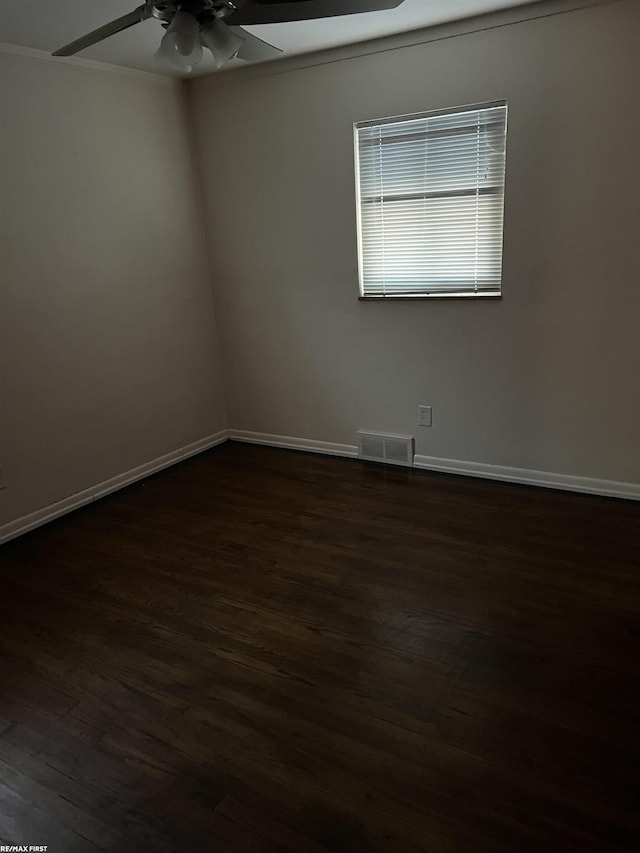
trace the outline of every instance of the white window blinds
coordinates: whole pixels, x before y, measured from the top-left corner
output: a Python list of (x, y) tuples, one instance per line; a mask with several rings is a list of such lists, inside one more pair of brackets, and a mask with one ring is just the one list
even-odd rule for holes
[(478, 106), (355, 124), (356, 175), (361, 296), (367, 297), (474, 296), (500, 296), (501, 281), (507, 103), (501, 102)]

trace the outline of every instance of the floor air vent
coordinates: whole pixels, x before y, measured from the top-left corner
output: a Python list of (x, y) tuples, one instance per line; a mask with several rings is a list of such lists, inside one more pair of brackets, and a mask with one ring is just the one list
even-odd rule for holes
[(413, 438), (409, 436), (366, 433), (358, 432), (359, 442), (358, 446), (360, 459), (410, 467), (413, 465), (414, 445)]

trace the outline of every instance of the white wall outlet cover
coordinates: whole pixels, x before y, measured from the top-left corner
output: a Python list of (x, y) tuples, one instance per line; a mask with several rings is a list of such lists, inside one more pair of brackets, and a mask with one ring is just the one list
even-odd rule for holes
[(422, 405), (418, 407), (419, 417), (419, 425), (421, 426), (432, 427), (432, 407), (430, 406)]

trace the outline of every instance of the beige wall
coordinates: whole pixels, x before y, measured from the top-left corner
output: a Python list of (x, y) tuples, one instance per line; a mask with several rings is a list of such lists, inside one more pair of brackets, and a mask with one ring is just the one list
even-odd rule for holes
[(212, 304), (196, 183), (180, 84), (160, 82), (13, 55), (0, 55), (1, 72), (0, 233), (3, 248), (0, 263), (0, 464), (6, 489), (0, 492), (0, 523), (15, 519), (226, 427)]
[[(359, 428), (415, 434), (420, 454), (640, 483), (639, 283), (637, 245), (640, 232), (639, 180), (640, 2), (626, 1), (413, 46), (288, 71), (272, 66), (246, 74), (228, 74), (192, 82), (191, 93), (207, 200), (208, 232), (225, 370), (230, 427), (352, 444)], [(353, 121), (503, 98), (509, 99), (509, 122), (503, 300), (358, 303), (352, 140)], [(417, 404), (433, 405), (433, 428), (417, 428)]]
[[(359, 428), (413, 433), (420, 454), (640, 483), (640, 392), (638, 326), (640, 311), (636, 245), (640, 231), (638, 136), (640, 3), (621, 2), (359, 57), (326, 54), (317, 65), (290, 70), (281, 63), (190, 83), (191, 138), (181, 85), (8, 54), (0, 54), (0, 407), (1, 525), (223, 429), (227, 423), (196, 170), (200, 166), (206, 199), (206, 226), (231, 428), (352, 444)], [(356, 120), (507, 97), (510, 103), (503, 300), (487, 302), (358, 303), (351, 125)], [(416, 427), (418, 403), (434, 405), (434, 427)]]

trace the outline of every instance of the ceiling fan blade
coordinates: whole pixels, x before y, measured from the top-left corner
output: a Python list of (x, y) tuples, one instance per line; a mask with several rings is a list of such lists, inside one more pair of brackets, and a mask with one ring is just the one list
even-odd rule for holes
[(405, 0), (254, 0), (243, 5), (234, 12), (225, 17), (226, 23), (238, 26), (243, 26), (296, 21), (385, 10), (398, 7)]
[(147, 19), (152, 16), (152, 6), (146, 4), (140, 6), (133, 11), (95, 30), (57, 50), (51, 55), (56, 56), (70, 56), (86, 48), (115, 34)]
[(275, 58), (284, 52), (279, 48), (266, 42), (249, 32), (239, 27), (230, 26), (229, 29), (242, 39), (243, 43), (236, 54), (236, 58), (250, 62), (257, 62)]

